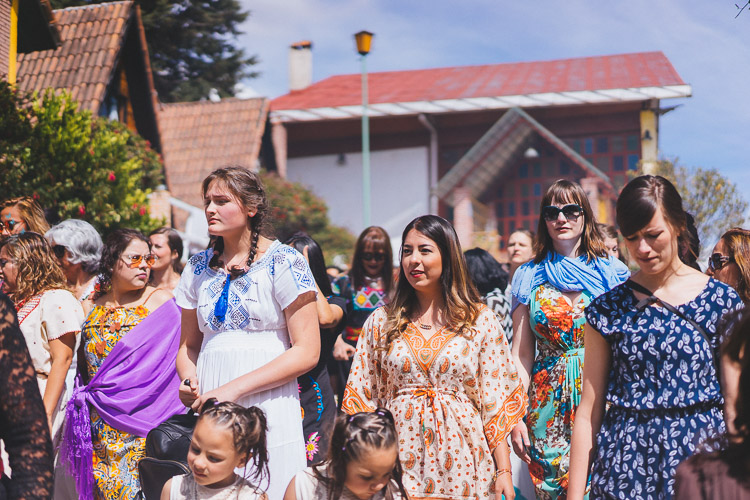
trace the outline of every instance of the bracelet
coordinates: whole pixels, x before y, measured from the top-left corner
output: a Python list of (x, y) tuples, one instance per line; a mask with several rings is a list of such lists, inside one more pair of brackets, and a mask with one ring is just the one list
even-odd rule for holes
[(492, 479), (492, 483), (496, 482), (496, 481), (500, 475), (505, 474), (509, 474), (513, 475), (511, 469), (499, 469), (493, 474)]

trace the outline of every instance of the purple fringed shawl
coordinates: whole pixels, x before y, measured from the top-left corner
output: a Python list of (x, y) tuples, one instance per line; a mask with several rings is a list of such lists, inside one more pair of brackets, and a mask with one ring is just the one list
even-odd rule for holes
[(180, 310), (173, 299), (159, 307), (123, 336), (110, 352), (88, 385), (82, 387), (78, 378), (71, 398), (66, 407), (66, 428), (63, 440), (61, 455), (70, 472), (75, 476), (79, 497), (86, 500), (93, 499), (94, 484), (93, 469), (93, 449), (89, 405), (96, 409), (101, 418), (111, 427), (144, 438), (149, 431), (173, 415), (186, 410), (178, 398), (180, 380), (176, 371), (175, 362), (180, 340)]

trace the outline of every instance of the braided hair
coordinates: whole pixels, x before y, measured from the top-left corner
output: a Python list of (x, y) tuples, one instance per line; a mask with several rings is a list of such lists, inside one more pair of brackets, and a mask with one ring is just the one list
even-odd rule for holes
[[(267, 420), (263, 410), (255, 406), (245, 407), (233, 402), (219, 402), (214, 398), (210, 398), (202, 406), (196, 423), (202, 420), (209, 419), (216, 425), (229, 428), (233, 436), (233, 444), (237, 453), (246, 458), (245, 469), (249, 463), (254, 471), (252, 479), (258, 489), (266, 489), (270, 480), (268, 464), (267, 437)], [(260, 487), (262, 481), (266, 481), (266, 487)]]
[[(259, 176), (255, 173), (243, 167), (237, 166), (227, 166), (215, 170), (205, 178), (202, 184), (202, 191), (204, 200), (209, 189), (214, 182), (219, 182), (238, 202), (246, 210), (254, 209), (256, 213), (253, 217), (248, 216), (248, 227), (251, 232), (251, 242), (248, 257), (246, 262), (248, 267), (253, 263), (258, 251), (258, 245), (261, 234), (264, 229), (265, 218), (268, 212), (268, 202), (264, 186)], [(224, 237), (218, 236), (211, 239), (210, 246), (213, 250), (213, 255), (209, 263), (210, 267), (215, 269), (219, 267), (219, 259), (224, 249)], [(233, 266), (229, 271), (232, 280), (245, 272), (241, 267)]]
[[(327, 460), (319, 464), (311, 466), (316, 479), (325, 485), (328, 492), (328, 500), (336, 500), (340, 498), (346, 479), (347, 463), (359, 460), (371, 450), (387, 449), (398, 446), (398, 438), (393, 416), (390, 411), (384, 408), (378, 408), (373, 412), (363, 412), (352, 415), (340, 414), (337, 418), (331, 437)], [(402, 498), (409, 498), (402, 482), (403, 470), (400, 462), (397, 457), (390, 480), (383, 490), (385, 500), (394, 500), (398, 492)]]

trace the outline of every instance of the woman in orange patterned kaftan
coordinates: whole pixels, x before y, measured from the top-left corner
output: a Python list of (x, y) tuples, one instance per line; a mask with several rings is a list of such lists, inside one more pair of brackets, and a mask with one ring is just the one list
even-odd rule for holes
[(484, 305), (468, 279), (458, 239), (452, 225), (440, 217), (429, 215), (417, 218), (405, 228), (402, 239), (400, 275), (392, 303), (374, 312), (364, 325), (344, 397), (343, 410), (350, 414), (385, 406), (393, 413), (399, 436), (399, 454), (403, 469), (403, 481), (411, 500), (430, 498), (442, 499), (514, 498), (510, 469), (509, 449), (506, 440), (511, 428), (524, 416), (527, 397), (518, 378), (503, 331), (493, 312)]

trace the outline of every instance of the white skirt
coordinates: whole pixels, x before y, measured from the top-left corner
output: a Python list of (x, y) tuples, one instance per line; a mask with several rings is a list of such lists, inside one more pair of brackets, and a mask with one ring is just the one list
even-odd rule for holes
[[(246, 407), (258, 405), (265, 413), (268, 424), (267, 444), (269, 460), (270, 484), (267, 491), (270, 500), (281, 499), (288, 484), (295, 474), (306, 467), (301, 413), (297, 381), (294, 379), (278, 387), (241, 398), (236, 402)], [(231, 381), (264, 365), (276, 358), (289, 348), (287, 330), (271, 331), (228, 331), (205, 336), (197, 364), (197, 375), (201, 392), (205, 393)], [(250, 476), (251, 470), (245, 475)]]

